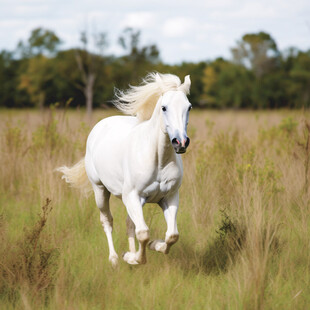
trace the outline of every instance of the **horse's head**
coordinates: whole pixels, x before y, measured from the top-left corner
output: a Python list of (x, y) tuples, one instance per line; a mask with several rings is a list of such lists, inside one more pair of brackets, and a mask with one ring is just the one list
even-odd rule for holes
[(185, 153), (188, 146), (191, 140), (187, 137), (187, 128), (189, 117), (189, 111), (191, 110), (192, 106), (186, 96), (189, 92), (190, 84), (191, 84), (189, 76), (186, 76), (185, 81), (176, 91), (168, 91), (163, 94), (161, 102), (161, 112), (163, 117), (165, 130), (169, 137), (172, 145), (176, 153)]

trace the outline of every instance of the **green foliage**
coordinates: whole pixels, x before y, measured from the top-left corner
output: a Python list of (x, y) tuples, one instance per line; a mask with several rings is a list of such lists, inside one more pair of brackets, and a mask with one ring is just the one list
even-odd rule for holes
[(296, 129), (297, 129), (298, 122), (296, 122), (292, 117), (289, 117), (282, 119), (281, 124), (280, 122), (279, 128), (284, 131), (287, 132), (288, 135), (293, 135), (291, 134), (296, 133)]
[(260, 129), (259, 134), (259, 142), (262, 148), (266, 150), (271, 149), (277, 153), (277, 154), (281, 154), (289, 152), (290, 154), (294, 153), (296, 144), (298, 139), (297, 133), (297, 129), (298, 123), (293, 117), (289, 116), (290, 117), (283, 118), (279, 124), (279, 125), (275, 126), (265, 129)]
[(203, 256), (202, 260), (205, 267), (205, 272), (208, 274), (218, 274), (227, 272), (229, 268), (231, 268), (233, 263), (234, 264), (244, 245), (246, 240), (246, 232), (245, 228), (236, 221), (231, 219), (225, 210), (220, 210), (221, 216), (221, 221), (219, 227), (216, 231), (216, 237), (210, 245), (206, 250)]
[(22, 130), (22, 126), (15, 127), (11, 127), (9, 123), (7, 123), (6, 129), (4, 133), (5, 142), (8, 150), (11, 154), (16, 153), (20, 153), (21, 148), (22, 148), (25, 137)]
[[(185, 62), (173, 65), (164, 64), (160, 59), (160, 52), (156, 44), (141, 45), (141, 31), (127, 27), (119, 36), (119, 42), (125, 54), (119, 57), (104, 54), (107, 43), (107, 33), (99, 33), (90, 38), (85, 31), (81, 35), (82, 47), (77, 49), (59, 50), (61, 41), (53, 31), (41, 28), (33, 29), (26, 42), (21, 42), (15, 51), (0, 51), (0, 106), (13, 107), (43, 107), (57, 101), (64, 105), (69, 98), (73, 98), (72, 107), (85, 106), (87, 100), (93, 99), (93, 107), (108, 107), (113, 98), (115, 87), (121, 89), (127, 88), (129, 84), (134, 85), (138, 84), (147, 73), (153, 71), (177, 74), (182, 80), (186, 75), (191, 74), (192, 87), (189, 98), (194, 106), (214, 108), (231, 108), (238, 109), (242, 108), (265, 109), (286, 107), (291, 108), (310, 107), (310, 51), (299, 51), (293, 48), (283, 52), (278, 50), (276, 42), (268, 33), (262, 32), (246, 34), (241, 38), (231, 50), (233, 60), (227, 60), (220, 58), (210, 61), (202, 61), (197, 63)], [(89, 52), (88, 45), (92, 37), (96, 51)], [(93, 91), (89, 93), (89, 86)]]
[(30, 98), (32, 105), (42, 108), (44, 105), (46, 96), (50, 86), (54, 78), (54, 74), (51, 59), (48, 58), (42, 55), (39, 55), (35, 57), (28, 60), (21, 69), (22, 71), (19, 77), (20, 81), (19, 85), (19, 89), (24, 90), (27, 92)]
[(37, 28), (32, 30), (31, 34), (26, 43), (20, 41), (18, 45), (18, 51), (25, 57), (30, 57), (37, 56), (45, 54), (48, 55), (52, 55), (56, 52), (59, 45), (60, 45), (61, 41), (58, 37), (53, 31), (46, 29), (41, 28)]
[[(234, 61), (239, 64), (250, 67), (258, 78), (261, 77), (272, 70), (276, 64), (276, 59), (279, 53), (277, 47), (275, 40), (267, 33), (263, 32), (247, 34), (243, 36), (241, 41), (237, 42), (237, 47), (232, 49), (232, 53), (234, 58)], [(272, 56), (269, 55), (272, 54)]]
[(284, 189), (280, 182), (282, 175), (277, 171), (273, 162), (267, 159), (266, 160), (261, 167), (254, 164), (249, 163), (237, 164), (236, 167), (238, 175), (238, 179), (241, 184), (246, 180), (246, 182), (252, 182), (256, 181), (259, 187), (268, 197), (273, 196), (278, 193), (284, 190)]
[(245, 68), (222, 59), (218, 59), (205, 68), (203, 77), (204, 87), (204, 99), (206, 106), (210, 107), (225, 108), (229, 107), (238, 108), (242, 108), (247, 106), (251, 100), (250, 96), (251, 92), (251, 79), (253, 78), (250, 72)]

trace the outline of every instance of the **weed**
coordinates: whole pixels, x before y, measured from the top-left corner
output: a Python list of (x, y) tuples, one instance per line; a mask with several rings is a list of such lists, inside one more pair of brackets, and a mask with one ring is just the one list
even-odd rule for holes
[(7, 148), (7, 149), (10, 153), (11, 154), (18, 154), (20, 153), (23, 146), (23, 144), (26, 138), (23, 133), (23, 131), (21, 127), (17, 127), (11, 126), (11, 124), (7, 122), (6, 124), (6, 128), (4, 133), (5, 141)]
[(44, 150), (42, 149), (47, 149), (49, 156), (51, 156), (59, 151), (66, 142), (65, 136), (60, 134), (58, 128), (58, 122), (55, 111), (56, 107), (55, 105), (51, 105), (49, 112), (49, 118), (45, 124), (39, 126), (32, 134), (32, 154), (36, 155)]
[[(3, 250), (1, 254), (0, 275), (0, 295), (4, 296), (7, 295), (10, 302), (14, 303), (18, 298), (20, 291), (24, 290), (33, 296), (40, 296), (44, 295), (53, 288), (57, 268), (58, 254), (58, 250), (51, 247), (42, 241), (42, 233), (47, 221), (48, 216), (52, 209), (51, 200), (47, 198), (37, 221), (33, 227), (24, 229), (24, 234), (22, 238), (17, 241), (15, 245), (10, 245), (6, 244), (7, 248)], [(1, 238), (4, 238), (3, 233)]]
[(283, 119), (282, 120), (279, 126), (280, 130), (286, 131), (285, 132), (289, 135), (293, 135), (291, 134), (296, 133), (298, 122), (296, 122), (292, 117), (288, 117)]
[(246, 240), (246, 230), (243, 224), (240, 224), (237, 220), (232, 220), (225, 210), (220, 210), (221, 216), (221, 222), (218, 229), (216, 231), (217, 236), (213, 241), (208, 247), (203, 256), (203, 265), (205, 270), (208, 274), (213, 273), (217, 274), (221, 272), (227, 272), (229, 265), (234, 263), (237, 257), (244, 245)]

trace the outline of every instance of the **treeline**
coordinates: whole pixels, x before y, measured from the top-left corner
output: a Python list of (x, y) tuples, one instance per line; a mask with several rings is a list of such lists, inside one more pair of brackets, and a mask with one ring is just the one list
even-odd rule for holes
[(147, 72), (155, 71), (175, 74), (182, 78), (190, 73), (192, 82), (190, 100), (195, 106), (217, 108), (291, 108), (310, 107), (310, 51), (302, 51), (292, 48), (284, 52), (279, 51), (275, 40), (268, 34), (263, 32), (244, 35), (231, 50), (231, 60), (219, 59), (196, 63), (183, 63), (176, 65), (167, 65), (160, 60), (160, 52), (155, 44), (143, 46), (140, 42), (141, 32), (130, 28), (125, 29), (118, 39), (124, 51), (124, 55), (120, 57), (106, 54), (108, 39), (106, 33), (98, 33), (91, 36), (85, 32), (81, 33), (81, 47), (65, 50), (60, 49), (62, 41), (53, 31), (39, 28), (33, 30), (25, 42), (20, 42), (14, 51), (2, 50), (0, 54), (0, 107), (18, 108), (27, 107), (42, 107), (58, 102), (61, 106), (70, 101), (70, 106), (86, 106), (89, 112), (94, 107), (108, 107), (113, 97), (114, 87), (122, 89), (140, 82)]

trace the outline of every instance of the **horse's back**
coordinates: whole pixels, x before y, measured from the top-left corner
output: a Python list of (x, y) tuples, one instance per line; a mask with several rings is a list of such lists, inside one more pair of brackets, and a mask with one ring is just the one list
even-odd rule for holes
[(87, 142), (87, 151), (93, 151), (102, 144), (106, 143), (109, 140), (113, 141), (113, 145), (116, 138), (120, 140), (116, 140), (119, 141), (125, 139), (127, 134), (129, 133), (132, 128), (136, 126), (138, 122), (136, 117), (126, 116), (113, 116), (104, 119), (98, 122), (93, 128), (88, 137)]
[(88, 136), (87, 143), (85, 161), (86, 170), (91, 182), (97, 184), (102, 184), (113, 194), (120, 197), (123, 183), (122, 159), (124, 154), (125, 143), (128, 135), (131, 131), (138, 123), (137, 117), (125, 116), (113, 116), (102, 120), (96, 124)]

